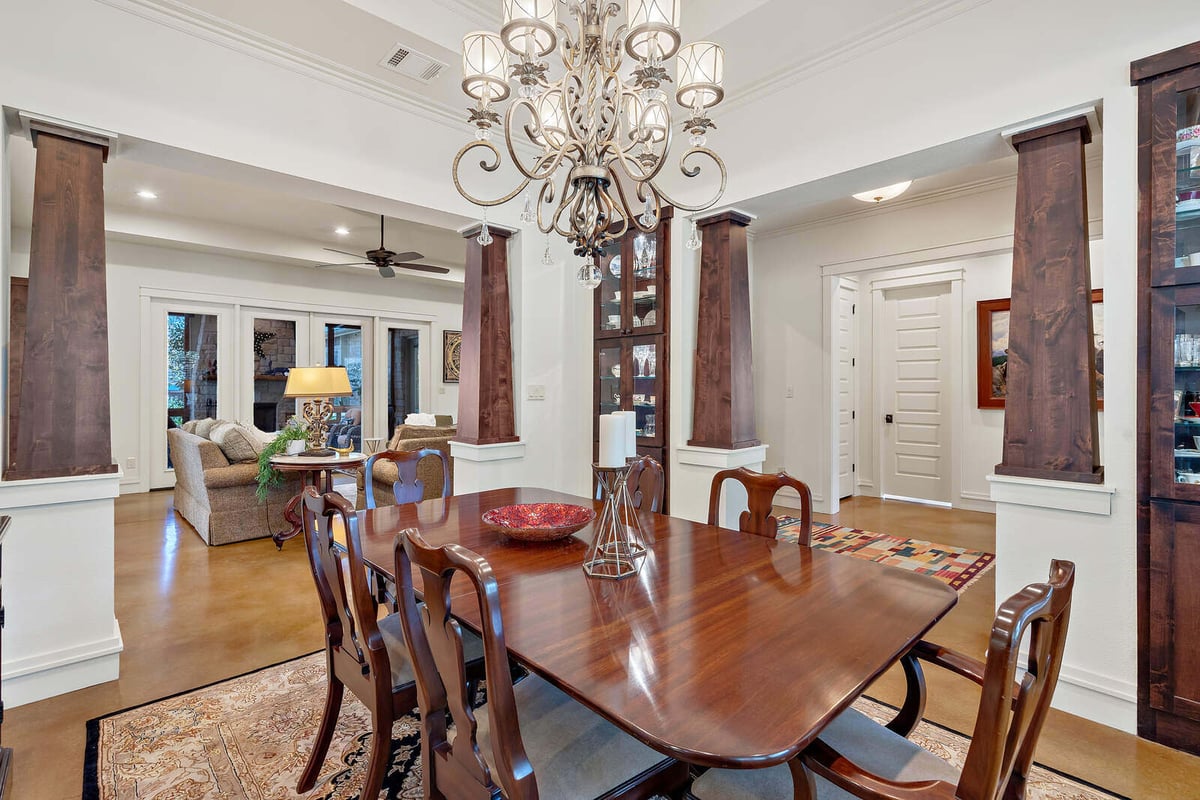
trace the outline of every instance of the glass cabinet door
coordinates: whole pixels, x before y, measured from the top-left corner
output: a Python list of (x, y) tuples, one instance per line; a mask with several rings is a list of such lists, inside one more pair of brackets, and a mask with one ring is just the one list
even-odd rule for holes
[(595, 385), (595, 403), (593, 423), (594, 427), (593, 436), (594, 441), (599, 441), (598, 415), (609, 414), (622, 408), (624, 397), (622, 382), (628, 377), (625, 373), (622, 355), (624, 348), (621, 342), (615, 341), (610, 344), (596, 344)]
[(1154, 295), (1152, 301), (1152, 372), (1158, 385), (1151, 387), (1153, 424), (1151, 448), (1152, 458), (1151, 478), (1153, 495), (1166, 498), (1200, 500), (1200, 286), (1165, 288)]
[(616, 336), (622, 335), (629, 325), (624, 317), (623, 286), (627, 281), (622, 280), (623, 272), (622, 242), (618, 240), (610, 244), (599, 259), (601, 283), (594, 291), (596, 295), (595, 328), (597, 337)]
[(622, 407), (635, 412), (637, 440), (638, 447), (661, 447), (664, 440), (660, 413), (664, 404), (663, 383), (658, 368), (659, 344), (662, 339), (656, 335), (631, 338), (628, 348), (628, 360), (630, 375), (629, 403)]
[(666, 285), (664, 264), (666, 263), (670, 224), (668, 217), (662, 221), (656, 231), (650, 234), (634, 233), (631, 238), (631, 246), (628, 251), (634, 267), (631, 276), (630, 303), (632, 334), (662, 333), (665, 329)]
[(1200, 69), (1193, 69), (1180, 74), (1171, 87), (1155, 94), (1155, 131), (1164, 131), (1152, 144), (1152, 179), (1155, 222), (1151, 234), (1152, 283), (1159, 286), (1200, 282)]

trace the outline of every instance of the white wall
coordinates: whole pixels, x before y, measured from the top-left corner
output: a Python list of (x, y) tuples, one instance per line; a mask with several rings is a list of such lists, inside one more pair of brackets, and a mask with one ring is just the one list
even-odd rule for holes
[[(422, 383), (428, 386), (430, 405), (425, 412), (457, 415), (458, 385), (442, 383), (442, 329), (462, 330), (462, 287), (415, 280), (396, 279), (385, 283), (375, 275), (341, 275), (227, 256), (108, 239), (107, 245), (110, 376), (113, 457), (125, 469), (122, 492), (149, 490), (152, 447), (149, 438), (161, 429), (146, 424), (152, 408), (151, 394), (161, 388), (150, 385), (151, 360), (160, 356), (150, 351), (148, 300), (158, 297), (235, 309), (239, 306), (270, 307), (372, 318), (397, 318), (427, 321), (431, 327), (430, 344), (423, 356)], [(222, 416), (240, 418), (241, 399), (237, 394), (240, 359), (219, 363), (222, 386)], [(14, 237), (13, 268), (16, 275), (28, 274), (29, 230), (17, 230)], [(364, 435), (388, 436), (382, 421)], [(249, 348), (250, 342), (238, 342), (238, 347)], [(241, 330), (237, 323), (230, 332)]]

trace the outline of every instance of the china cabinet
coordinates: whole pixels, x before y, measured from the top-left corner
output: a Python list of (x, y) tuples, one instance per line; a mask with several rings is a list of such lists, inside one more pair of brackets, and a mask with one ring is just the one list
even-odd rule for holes
[[(648, 235), (630, 231), (608, 247), (597, 262), (601, 272), (601, 283), (595, 290), (594, 323), (594, 383), (593, 436), (597, 457), (599, 433), (598, 416), (620, 410), (635, 411), (638, 454), (654, 457), (667, 471), (669, 360), (669, 293), (671, 209), (665, 208), (657, 231)], [(669, 472), (666, 497), (669, 504)]]
[(1200, 42), (1133, 63), (1132, 80), (1139, 88), (1139, 203), (1138, 596), (1138, 728), (1141, 736), (1200, 755), (1200, 591), (1196, 590), (1200, 556), (1200, 46)]

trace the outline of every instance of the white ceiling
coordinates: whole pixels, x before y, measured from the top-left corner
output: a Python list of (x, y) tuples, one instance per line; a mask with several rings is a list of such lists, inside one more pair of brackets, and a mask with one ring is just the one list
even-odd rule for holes
[[(137, 239), (136, 230), (146, 231), (142, 238), (187, 246), (214, 245), (215, 249), (238, 250), (311, 268), (317, 263), (345, 263), (353, 260), (323, 249), (327, 247), (353, 252), (371, 250), (379, 245), (379, 214), (374, 210), (355, 209), (263, 188), (248, 181), (233, 181), (123, 158), (112, 158), (105, 168), (105, 206), (111, 229), (119, 227), (125, 238)], [(386, 246), (396, 252), (415, 250), (426, 256), (419, 262), (452, 269), (451, 275), (439, 276), (400, 271), (401, 275), (418, 280), (462, 280), (466, 250), (463, 238), (454, 230), (388, 216), (386, 227)], [(14, 136), (11, 140), (11, 190), (14, 227), (28, 228), (32, 217), (34, 150), (29, 140)], [(138, 190), (153, 190), (159, 197), (151, 201), (137, 197)], [(351, 230), (343, 237), (334, 232), (341, 225)]]

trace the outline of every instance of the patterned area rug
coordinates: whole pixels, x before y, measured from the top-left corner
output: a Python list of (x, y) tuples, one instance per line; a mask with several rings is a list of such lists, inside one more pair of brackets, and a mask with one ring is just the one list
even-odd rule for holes
[[(318, 653), (88, 722), (83, 800), (291, 800), (295, 798), (341, 800), (358, 798), (371, 736), (368, 711), (348, 692), (318, 787), (306, 795), (296, 795), (295, 787), (317, 728), (325, 690), (325, 654)], [(393, 730), (392, 764), (384, 783), (389, 800), (422, 798), (419, 735), (415, 713), (398, 720)], [(1032, 771), (1027, 800), (1108, 800), (1118, 796), (1038, 766)], [(923, 722), (913, 736), (913, 740), (961, 768), (970, 739), (957, 733)], [(869, 699), (860, 699), (854, 706), (877, 720), (890, 719), (890, 709)]]
[[(908, 570), (936, 578), (960, 593), (995, 565), (995, 554), (943, 545), (921, 540), (900, 537), (825, 523), (814, 522), (812, 546)], [(797, 541), (800, 519), (793, 517), (779, 517), (778, 521), (780, 538)]]

